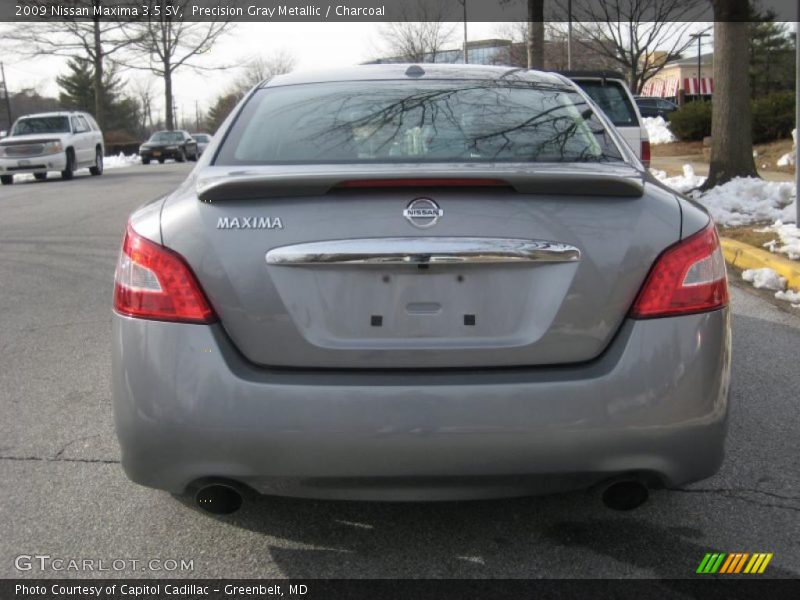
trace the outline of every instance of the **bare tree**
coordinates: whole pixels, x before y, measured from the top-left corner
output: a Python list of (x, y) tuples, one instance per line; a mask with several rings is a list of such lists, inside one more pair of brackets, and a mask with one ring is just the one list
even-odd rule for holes
[(176, 13), (189, 14), (190, 0), (148, 0), (150, 20), (134, 24), (131, 40), (134, 54), (123, 63), (129, 68), (149, 70), (164, 80), (166, 128), (172, 130), (175, 124), (173, 100), (173, 75), (178, 69), (189, 68), (197, 70), (209, 70), (225, 68), (224, 64), (215, 66), (201, 63), (198, 59), (207, 54), (218, 39), (230, 29), (232, 21), (228, 19), (222, 19), (205, 22), (188, 22), (174, 16)]
[(575, 0), (573, 8), (577, 44), (590, 47), (615, 63), (628, 74), (629, 85), (634, 93), (640, 93), (644, 84), (658, 73), (666, 63), (679, 57), (693, 41), (686, 34), (695, 24), (704, 7), (695, 0), (605, 0), (601, 2), (594, 0)]
[(290, 52), (286, 50), (280, 50), (270, 55), (254, 57), (246, 63), (242, 69), (241, 73), (234, 83), (234, 93), (240, 96), (247, 92), (252, 87), (265, 80), (270, 79), (275, 76), (291, 72), (294, 68), (296, 64), (296, 57)]
[[(104, 103), (104, 81), (106, 60), (111, 58), (135, 41), (135, 37), (130, 30), (131, 26), (127, 23), (105, 20), (100, 16), (95, 16), (90, 20), (82, 20), (77, 17), (66, 16), (57, 21), (45, 21), (33, 23), (15, 23), (4, 28), (1, 37), (10, 50), (22, 56), (63, 56), (91, 61), (93, 68), (93, 80), (95, 104), (94, 115), (101, 127), (105, 126)], [(62, 0), (60, 4), (63, 8), (88, 9), (92, 15), (95, 7), (101, 6), (101, 0)], [(19, 4), (49, 6), (53, 3), (46, 0), (22, 0)], [(138, 5), (138, 2), (119, 0), (117, 4), (122, 7)]]
[(711, 0), (714, 12), (714, 34), (715, 44), (714, 67), (714, 87), (712, 121), (712, 141), (709, 174), (701, 189), (708, 189), (737, 177), (757, 176), (752, 151), (752, 118), (750, 102), (750, 80), (748, 71), (750, 23), (746, 22), (748, 11), (748, 0)]
[(279, 75), (291, 72), (296, 64), (296, 59), (290, 51), (281, 50), (270, 55), (254, 57), (245, 64), (242, 71), (233, 84), (232, 88), (219, 95), (210, 106), (207, 121), (207, 125), (211, 131), (216, 131), (231, 111), (246, 93), (254, 86), (263, 81)]
[(140, 128), (142, 132), (153, 129), (154, 120), (153, 119), (153, 88), (151, 79), (149, 77), (136, 80), (133, 85), (133, 92), (135, 97), (139, 103), (141, 108), (141, 117)]
[(437, 54), (447, 45), (453, 43), (456, 24), (443, 21), (446, 14), (446, 3), (429, 0), (407, 0), (401, 4), (399, 11), (402, 21), (386, 23), (380, 30), (380, 35), (384, 43), (384, 51), (392, 56), (408, 62), (435, 62)]

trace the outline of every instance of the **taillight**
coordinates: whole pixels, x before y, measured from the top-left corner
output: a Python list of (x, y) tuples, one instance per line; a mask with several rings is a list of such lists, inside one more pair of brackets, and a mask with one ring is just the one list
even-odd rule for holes
[(710, 222), (706, 228), (669, 248), (659, 257), (650, 272), (632, 308), (631, 316), (635, 318), (649, 318), (673, 316), (710, 311), (726, 306), (728, 302), (728, 288), (724, 261), (714, 223)]
[(139, 235), (128, 224), (115, 274), (114, 309), (122, 315), (146, 319), (193, 323), (209, 323), (216, 320), (216, 316), (191, 270), (180, 255)]
[(645, 167), (650, 167), (651, 159), (651, 145), (649, 140), (641, 140), (641, 161)]

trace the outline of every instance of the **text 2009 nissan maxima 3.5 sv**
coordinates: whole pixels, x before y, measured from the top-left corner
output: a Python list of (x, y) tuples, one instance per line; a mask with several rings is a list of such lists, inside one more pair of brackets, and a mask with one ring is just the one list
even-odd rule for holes
[(235, 109), (189, 178), (173, 193), (136, 211), (129, 220), (116, 273), (113, 337), (113, 389), (115, 418), (125, 472), (137, 483), (178, 493), (199, 488), (206, 504), (227, 508), (238, 487), (263, 493), (310, 497), (402, 500), (495, 497), (605, 486), (607, 504), (632, 507), (646, 497), (646, 487), (675, 486), (711, 476), (721, 465), (726, 427), (730, 350), (727, 278), (715, 228), (706, 211), (653, 180), (590, 98), (560, 75), (494, 67), (375, 65), (324, 74), (279, 76), (256, 87)]

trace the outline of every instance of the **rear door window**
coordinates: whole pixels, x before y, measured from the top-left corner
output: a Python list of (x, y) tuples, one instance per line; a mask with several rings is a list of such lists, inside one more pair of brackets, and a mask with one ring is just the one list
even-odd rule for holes
[(72, 125), (74, 134), (84, 133), (88, 130), (88, 126), (82, 118), (78, 117), (71, 117)]
[(627, 90), (619, 81), (604, 80), (597, 80), (579, 80), (575, 82), (598, 104), (615, 126), (640, 126), (636, 113)]

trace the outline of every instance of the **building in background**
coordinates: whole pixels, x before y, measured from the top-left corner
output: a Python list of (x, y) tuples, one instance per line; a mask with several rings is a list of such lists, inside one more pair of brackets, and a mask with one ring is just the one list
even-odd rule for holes
[[(470, 64), (491, 65), (503, 65), (523, 68), (527, 66), (527, 50), (525, 42), (516, 42), (506, 39), (486, 39), (467, 42), (468, 60)], [(572, 50), (573, 54), (573, 70), (611, 70), (616, 66), (591, 47), (594, 42), (574, 42)], [(567, 40), (545, 40), (545, 70), (567, 70)], [(425, 56), (424, 62), (458, 64), (463, 63), (463, 49), (459, 47), (440, 51)], [(401, 63), (410, 62), (408, 57), (395, 56), (376, 59), (369, 64)]]
[(661, 71), (654, 77), (646, 82), (642, 90), (642, 96), (659, 97), (682, 101), (684, 99), (710, 98), (713, 93), (713, 53), (701, 54), (701, 66), (700, 80), (698, 84), (698, 61), (696, 56), (679, 59), (666, 63)]

